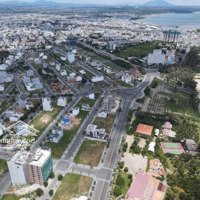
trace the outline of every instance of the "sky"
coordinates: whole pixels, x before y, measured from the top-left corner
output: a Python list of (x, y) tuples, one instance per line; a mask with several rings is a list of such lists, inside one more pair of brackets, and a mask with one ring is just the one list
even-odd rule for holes
[[(132, 3), (141, 4), (150, 1), (150, 0), (48, 0), (50, 1), (58, 2), (73, 3), (85, 3), (104, 4), (114, 4), (112, 5), (119, 4), (128, 4)], [(168, 2), (177, 5), (189, 5), (191, 6), (200, 5), (200, 0), (165, 0)], [(27, 2), (32, 2), (37, 0), (16, 0), (18, 1)], [(0, 2), (3, 2), (10, 1), (12, 0), (0, 0)]]

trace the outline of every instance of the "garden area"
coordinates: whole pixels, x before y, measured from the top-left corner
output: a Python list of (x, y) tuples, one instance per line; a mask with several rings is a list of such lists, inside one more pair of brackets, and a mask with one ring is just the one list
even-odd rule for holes
[(73, 199), (78, 198), (81, 196), (87, 196), (91, 186), (92, 182), (92, 178), (79, 175), (73, 174), (66, 174), (62, 180), (61, 184), (58, 189), (54, 196), (53, 200), (69, 200)]
[(106, 142), (102, 142), (93, 140), (85, 139), (82, 144), (79, 150), (74, 159), (74, 162), (77, 163), (85, 165), (90, 165), (91, 167), (98, 166), (98, 165), (100, 161), (104, 150), (106, 145)]

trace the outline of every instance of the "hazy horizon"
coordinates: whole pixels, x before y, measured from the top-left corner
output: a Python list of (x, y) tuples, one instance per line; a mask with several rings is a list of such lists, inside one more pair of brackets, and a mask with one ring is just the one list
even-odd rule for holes
[[(150, 1), (152, 0), (110, 0), (109, 2), (106, 0), (100, 0), (102, 1), (96, 0), (44, 0), (47, 1), (51, 1), (63, 3), (84, 3), (101, 4), (115, 5), (122, 4), (142, 4), (146, 2)], [(166, 0), (169, 3), (171, 3), (175, 5), (181, 5), (196, 6), (200, 6), (200, 1), (198, 0)], [(25, 2), (33, 2), (37, 0), (16, 0), (14, 1)], [(0, 0), (0, 2), (9, 2), (12, 0)]]

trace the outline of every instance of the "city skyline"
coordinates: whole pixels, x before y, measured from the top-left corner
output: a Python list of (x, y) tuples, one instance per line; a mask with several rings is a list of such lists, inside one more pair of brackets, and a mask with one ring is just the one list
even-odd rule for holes
[[(62, 3), (83, 3), (100, 4), (116, 5), (123, 4), (142, 4), (150, 1), (152, 0), (139, 0), (110, 0), (109, 2), (105, 0), (102, 0), (101, 2), (98, 0), (65, 0), (43, 0), (45, 1), (50, 1)], [(189, 2), (186, 0), (164, 0), (167, 2), (176, 5), (180, 5), (197, 6), (195, 5), (199, 6), (200, 4), (199, 0), (190, 0)], [(15, 1), (24, 2), (34, 2), (38, 0), (17, 0)], [(10, 0), (0, 0), (0, 2), (10, 2)]]

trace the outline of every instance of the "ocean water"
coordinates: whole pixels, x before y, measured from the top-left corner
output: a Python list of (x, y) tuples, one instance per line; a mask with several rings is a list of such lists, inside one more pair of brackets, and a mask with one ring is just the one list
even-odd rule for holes
[(143, 23), (151, 25), (169, 27), (173, 27), (177, 26), (180, 28), (192, 28), (190, 29), (196, 28), (200, 28), (200, 12), (195, 12), (193, 13), (170, 13), (151, 15), (147, 16), (146, 18), (142, 20)]

